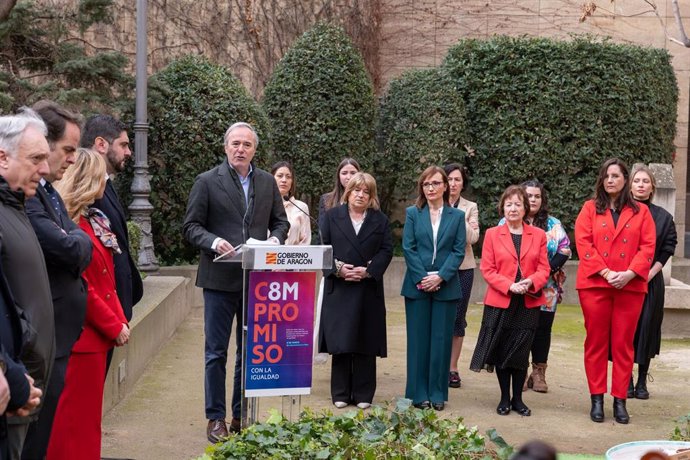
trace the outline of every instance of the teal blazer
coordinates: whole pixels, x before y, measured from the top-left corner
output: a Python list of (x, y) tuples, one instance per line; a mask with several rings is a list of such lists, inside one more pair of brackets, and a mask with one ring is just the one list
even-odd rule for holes
[[(436, 260), (432, 263), (434, 250), (432, 229), (428, 205), (419, 210), (416, 206), (407, 207), (406, 212), (406, 220), (403, 233), (403, 250), (407, 268), (400, 295), (412, 299), (432, 298), (436, 300), (447, 301), (460, 299), (462, 294), (458, 276), (458, 269), (464, 258), (466, 240), (465, 219), (465, 212), (444, 204), (437, 239)], [(432, 293), (418, 290), (416, 286), (430, 271), (438, 271), (439, 276), (444, 280), (439, 290)]]

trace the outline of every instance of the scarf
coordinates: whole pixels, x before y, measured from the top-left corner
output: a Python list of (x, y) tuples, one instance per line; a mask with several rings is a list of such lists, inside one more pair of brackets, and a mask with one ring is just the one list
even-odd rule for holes
[(107, 248), (117, 254), (121, 254), (121, 250), (119, 247), (116, 236), (110, 229), (110, 222), (107, 216), (100, 210), (96, 208), (88, 208), (86, 216), (90, 223), (95, 235), (99, 238), (102, 244)]

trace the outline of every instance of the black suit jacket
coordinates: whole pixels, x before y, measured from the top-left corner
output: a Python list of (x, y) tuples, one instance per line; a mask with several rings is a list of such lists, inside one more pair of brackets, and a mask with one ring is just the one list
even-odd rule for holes
[(137, 304), (143, 295), (143, 283), (137, 267), (129, 252), (129, 243), (125, 213), (110, 179), (108, 178), (103, 198), (96, 200), (92, 206), (104, 212), (110, 221), (111, 229), (116, 236), (121, 251), (120, 255), (113, 253), (117, 293), (127, 321), (131, 320), (133, 306)]
[[(22, 345), (22, 328), (17, 309), (3, 270), (3, 266), (0, 262), (0, 354), (6, 366), (5, 376), (10, 388), (10, 399), (7, 410), (15, 410), (21, 407), (27, 402), (29, 395), (29, 385), (25, 375), (27, 371), (19, 359)], [(2, 245), (2, 234), (0, 234), (0, 249)]]
[(358, 353), (385, 357), (387, 353), (385, 301), (383, 279), (384, 274), (391, 261), (393, 252), (392, 238), (388, 218), (381, 211), (369, 209), (359, 232), (356, 234), (349, 215), (347, 203), (326, 211), (321, 221), (321, 230), (323, 237), (323, 244), (332, 245), (334, 258), (342, 262), (359, 267), (366, 267), (370, 277), (357, 282), (346, 281), (336, 275), (335, 267), (324, 271), (325, 283), (321, 322), (320, 351), (334, 354), (345, 353)]
[(230, 292), (242, 291), (241, 263), (214, 263), (213, 259), (217, 254), (210, 248), (217, 237), (224, 239), (234, 246), (244, 243), (249, 237), (261, 240), (267, 239), (267, 235), (274, 236), (283, 244), (287, 236), (290, 224), (287, 219), (283, 202), (275, 180), (271, 174), (254, 167), (251, 176), (247, 203), (238, 175), (225, 159), (222, 164), (198, 176), (190, 192), (183, 230), (185, 238), (194, 246), (200, 249), (201, 253), (196, 283), (198, 287)]
[(64, 357), (69, 355), (73, 345), (80, 335), (85, 317), (87, 298), (86, 285), (81, 275), (91, 261), (92, 245), (89, 237), (69, 218), (61, 200), (60, 204), (63, 209), (62, 215), (57, 214), (44, 187), (39, 185), (36, 196), (26, 201), (26, 212), (38, 239), (43, 252), (50, 284), (54, 310), (56, 342), (56, 357)]

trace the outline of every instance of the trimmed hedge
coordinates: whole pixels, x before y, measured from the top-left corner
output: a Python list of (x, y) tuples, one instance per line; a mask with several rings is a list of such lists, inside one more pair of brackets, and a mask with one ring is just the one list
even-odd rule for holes
[(299, 196), (305, 199), (315, 215), (319, 196), (331, 190), (336, 167), (344, 157), (353, 157), (358, 160), (364, 169), (369, 169), (375, 152), (374, 136), (375, 132), (376, 104), (372, 85), (366, 72), (362, 58), (342, 28), (325, 24), (317, 24), (298, 39), (279, 62), (266, 86), (262, 105), (272, 124), (275, 152), (272, 160), (289, 160), (295, 169)]
[[(228, 69), (210, 62), (203, 57), (190, 55), (175, 61), (152, 77), (149, 104), (150, 130), (148, 140), (149, 171), (152, 191), (150, 200), (154, 208), (152, 215), (152, 229), (156, 254), (163, 265), (195, 263), (199, 253), (183, 239), (182, 229), (188, 196), (195, 178), (198, 174), (214, 167), (227, 157), (224, 152), (223, 136), (228, 126), (237, 121), (246, 121), (254, 126), (260, 138), (256, 159), (259, 163), (266, 159), (270, 146), (269, 126), (268, 119), (240, 82)], [(127, 189), (131, 180), (131, 168), (128, 168)]]
[(452, 81), (445, 69), (433, 68), (421, 70), (412, 70), (391, 81), (386, 94), (381, 103), (380, 116), (380, 131), (384, 138), (384, 148), (382, 154), (376, 161), (377, 179), (383, 199), (382, 208), (388, 210), (393, 199), (405, 200), (416, 193), (416, 182), (421, 171), (432, 165), (441, 165), (450, 161), (464, 164), (467, 153), (465, 145), (470, 143), (466, 124), (465, 105), (461, 96), (455, 89)]
[(463, 40), (450, 49), (443, 65), (452, 75), (458, 90), (466, 102), (468, 125), (476, 155), (470, 160), (471, 182), (478, 199), (482, 225), (491, 226), (497, 221), (496, 203), (505, 186), (535, 177), (544, 182), (548, 190), (551, 210), (571, 230), (582, 203), (592, 195), (598, 167), (606, 158), (617, 156), (631, 165), (635, 162), (672, 162), (678, 94), (676, 81), (668, 51), (599, 41), (587, 37), (564, 41), (541, 38), (520, 38), (496, 37), (489, 40)]

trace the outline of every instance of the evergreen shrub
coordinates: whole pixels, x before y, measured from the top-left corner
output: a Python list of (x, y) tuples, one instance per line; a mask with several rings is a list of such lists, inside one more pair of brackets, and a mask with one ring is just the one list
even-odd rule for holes
[[(152, 227), (155, 251), (162, 265), (194, 263), (199, 253), (183, 239), (182, 228), (189, 193), (197, 175), (218, 165), (225, 159), (223, 136), (227, 128), (234, 122), (244, 121), (254, 125), (260, 140), (255, 159), (260, 162), (265, 159), (270, 148), (269, 123), (264, 113), (235, 76), (226, 68), (212, 63), (203, 57), (190, 55), (175, 61), (152, 77), (149, 104), (149, 117), (148, 158), (151, 187)], [(128, 167), (129, 177), (124, 181), (123, 188), (129, 190), (132, 168)]]
[(455, 90), (453, 82), (444, 68), (432, 68), (420, 70), (412, 70), (391, 81), (386, 93), (381, 101), (380, 116), (380, 132), (384, 140), (384, 148), (376, 162), (377, 179), (381, 194), (384, 199), (383, 208), (387, 211), (394, 200), (408, 201), (409, 196), (416, 194), (416, 182), (421, 171), (432, 165), (442, 165), (448, 162), (464, 163), (467, 152), (465, 146), (470, 143), (466, 122), (465, 105), (460, 93)]
[(344, 31), (336, 26), (320, 23), (303, 34), (286, 53), (276, 67), (265, 88), (262, 105), (271, 122), (275, 149), (273, 160), (287, 160), (292, 163), (296, 174), (298, 195), (309, 205), (312, 214), (316, 214), (319, 196), (332, 189), (334, 176), (337, 166), (344, 157), (354, 157), (366, 171), (372, 166), (370, 160), (375, 156), (375, 135), (376, 102), (372, 85), (365, 69), (363, 59)]
[(618, 156), (631, 166), (635, 162), (654, 162), (671, 163), (673, 155), (678, 92), (670, 56), (666, 50), (616, 44), (585, 37), (564, 41), (542, 38), (520, 38), (497, 37), (487, 40), (462, 40), (450, 49), (443, 64), (453, 77), (456, 86), (466, 103), (468, 125), (475, 154), (470, 161), (472, 187), (478, 199), (482, 226), (493, 226), (497, 221), (496, 203), (505, 186), (536, 177), (546, 184), (551, 212), (563, 221), (567, 229), (572, 231), (575, 219), (584, 201), (592, 195), (598, 169), (605, 159)]

